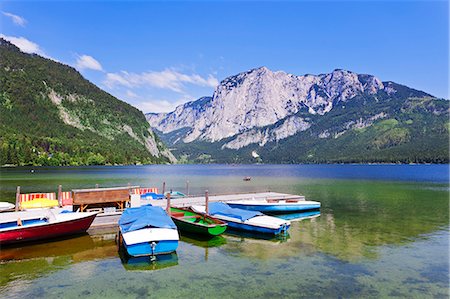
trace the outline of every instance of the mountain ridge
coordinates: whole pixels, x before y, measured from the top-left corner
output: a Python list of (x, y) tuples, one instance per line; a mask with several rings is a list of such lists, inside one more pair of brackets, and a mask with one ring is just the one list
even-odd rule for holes
[[(216, 88), (212, 97), (207, 97), (178, 106), (174, 111), (163, 114), (146, 114), (147, 120), (158, 132), (159, 136), (178, 152), (179, 157), (185, 155), (195, 162), (198, 157), (207, 153), (213, 162), (220, 151), (230, 152), (227, 159), (220, 159), (220, 162), (229, 162), (236, 153), (250, 148), (254, 151), (264, 152), (266, 147), (275, 148), (277, 143), (284, 143), (288, 139), (303, 139), (307, 133), (313, 139), (326, 140), (330, 138), (338, 138), (354, 130), (362, 130), (385, 120), (401, 118), (408, 115), (414, 118), (423, 117), (414, 112), (400, 109), (407, 106), (417, 98), (436, 106), (438, 110), (423, 110), (427, 117), (433, 117), (434, 113), (441, 114), (439, 126), (445, 129), (448, 122), (445, 118), (448, 114), (448, 100), (440, 101), (429, 94), (391, 81), (382, 81), (374, 76), (366, 74), (358, 74), (338, 68), (329, 74), (295, 76), (281, 71), (273, 72), (265, 67), (260, 67), (225, 78)], [(413, 135), (419, 138), (427, 137), (416, 132), (417, 128), (410, 126), (402, 127), (405, 123), (399, 122), (391, 133), (377, 133), (391, 135), (395, 140), (388, 151), (405, 143), (411, 144)], [(367, 161), (378, 160), (371, 144), (364, 144), (365, 149), (371, 153)], [(444, 157), (448, 150), (448, 146), (443, 147), (440, 143), (439, 161), (449, 159)], [(306, 156), (298, 159), (293, 159), (292, 162), (309, 162)], [(327, 119), (331, 117), (337, 118), (336, 122), (324, 122), (321, 118)], [(200, 145), (203, 151), (189, 150), (189, 146), (195, 149)], [(358, 107), (350, 111), (344, 108), (349, 105)], [(327, 123), (328, 127), (318, 128), (321, 123)], [(336, 116), (333, 110), (347, 116)], [(272, 156), (269, 162), (281, 160)], [(243, 158), (247, 163), (255, 160)], [(443, 140), (448, 140), (448, 136), (442, 135)], [(341, 161), (349, 161), (351, 157), (347, 157)], [(327, 161), (326, 157), (317, 160)], [(246, 155), (250, 158), (251, 154), (247, 151)], [(339, 124), (340, 118), (345, 121)], [(422, 160), (418, 157), (411, 160)]]

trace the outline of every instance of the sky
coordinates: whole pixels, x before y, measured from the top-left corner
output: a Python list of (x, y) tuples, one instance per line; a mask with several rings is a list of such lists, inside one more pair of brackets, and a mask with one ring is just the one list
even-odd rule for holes
[(250, 69), (265, 66), (274, 71), (283, 71), (296, 75), (328, 73), (337, 68), (374, 75), (384, 81), (392, 81), (427, 92), (437, 97), (449, 99), (449, 5), (447, 1), (386, 1), (159, 1), (0, 1), (0, 36), (11, 41), (25, 52), (35, 53), (75, 67), (87, 79), (118, 98), (131, 104), (144, 112), (168, 112), (185, 102), (212, 95), (217, 84), (225, 78)]

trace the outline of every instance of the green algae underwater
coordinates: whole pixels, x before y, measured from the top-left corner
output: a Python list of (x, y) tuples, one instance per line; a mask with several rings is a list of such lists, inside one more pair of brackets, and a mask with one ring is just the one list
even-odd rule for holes
[[(320, 201), (322, 205), (320, 216), (293, 221), (288, 236), (269, 240), (241, 234), (225, 234), (209, 240), (198, 239), (194, 236), (182, 236), (176, 254), (161, 257), (154, 262), (144, 259), (126, 259), (117, 249), (114, 229), (40, 243), (0, 249), (0, 298), (100, 298), (104, 297), (115, 298), (270, 298), (274, 296), (284, 298), (449, 298), (449, 198), (448, 165), (201, 165), (181, 166), (94, 167), (70, 168), (26, 168), (1, 169), (0, 201), (13, 201), (16, 186), (21, 185), (23, 192), (44, 191), (56, 191), (57, 185), (62, 184), (64, 189), (92, 187), (96, 184), (106, 187), (124, 185), (130, 182), (134, 185), (161, 187), (164, 180), (168, 189), (185, 192), (187, 179), (191, 194), (200, 194), (208, 189), (210, 193), (246, 192), (266, 190), (305, 195), (307, 199)], [(243, 182), (243, 176), (252, 176), (251, 182)]]

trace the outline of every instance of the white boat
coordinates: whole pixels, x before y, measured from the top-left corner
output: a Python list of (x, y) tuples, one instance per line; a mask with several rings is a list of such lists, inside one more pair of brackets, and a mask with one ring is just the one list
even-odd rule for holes
[[(227, 222), (229, 227), (233, 229), (256, 233), (271, 234), (276, 235), (282, 233), (286, 233), (290, 226), (290, 221), (285, 220), (270, 216), (265, 215), (259, 212), (249, 211), (240, 209), (232, 208), (225, 203), (219, 202), (214, 202), (208, 204), (208, 213), (215, 218)], [(201, 213), (206, 213), (205, 206), (196, 205), (191, 207), (195, 211)]]
[(151, 256), (175, 252), (178, 246), (179, 237), (177, 227), (173, 221), (161, 207), (156, 207), (149, 205), (136, 208), (129, 208), (124, 211), (119, 221), (119, 230), (120, 228), (119, 240), (120, 244), (123, 244), (128, 254), (135, 257), (144, 256)]
[(15, 206), (14, 204), (7, 202), (0, 202), (0, 212), (9, 211), (10, 211), (14, 210)]
[(292, 199), (248, 199), (244, 200), (228, 201), (227, 203), (230, 207), (242, 209), (252, 211), (257, 211), (270, 214), (280, 213), (280, 214), (296, 212), (312, 210), (319, 210), (321, 206), (321, 203), (316, 201), (306, 201), (303, 196), (298, 198)]

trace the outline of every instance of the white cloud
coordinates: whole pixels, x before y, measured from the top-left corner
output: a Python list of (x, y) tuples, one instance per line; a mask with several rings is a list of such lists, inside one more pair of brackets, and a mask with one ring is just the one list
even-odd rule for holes
[(178, 106), (191, 100), (193, 99), (183, 98), (173, 102), (174, 101), (164, 100), (149, 100), (143, 101), (134, 105), (136, 107), (145, 113), (153, 112), (154, 113), (170, 112), (174, 110)]
[(21, 51), (28, 53), (33, 53), (42, 55), (46, 54), (40, 49), (39, 45), (23, 37), (5, 36), (7, 35), (0, 34), (0, 37), (5, 39), (17, 46)]
[(106, 78), (103, 83), (104, 83), (107, 87), (112, 88), (118, 85), (121, 86), (119, 85), (132, 88), (130, 87), (136, 86), (128, 81), (131, 81), (125, 77), (129, 76), (128, 75), (128, 73), (124, 72), (120, 73), (122, 74), (112, 73), (107, 73)]
[(10, 18), (13, 22), (13, 23), (22, 27), (26, 27), (25, 26), (27, 22), (23, 17), (7, 12), (2, 11), (2, 14)]
[(127, 90), (126, 92), (126, 96), (130, 98), (139, 98), (138, 95), (130, 90)]
[(95, 59), (91, 56), (87, 55), (82, 55), (77, 57), (76, 66), (79, 70), (89, 69), (99, 71), (103, 71), (103, 69), (100, 63)]
[(157, 72), (158, 71), (144, 72), (139, 74), (135, 73), (129, 73), (125, 71), (118, 73), (108, 73), (103, 83), (110, 88), (113, 88), (117, 86), (124, 86), (129, 88), (147, 86), (171, 90), (179, 93), (183, 93), (184, 85), (187, 84), (191, 84), (199, 86), (203, 86), (216, 87), (219, 82), (214, 76), (210, 74), (205, 78), (197, 74), (192, 74), (190, 75), (181, 73), (172, 69), (167, 69)]

